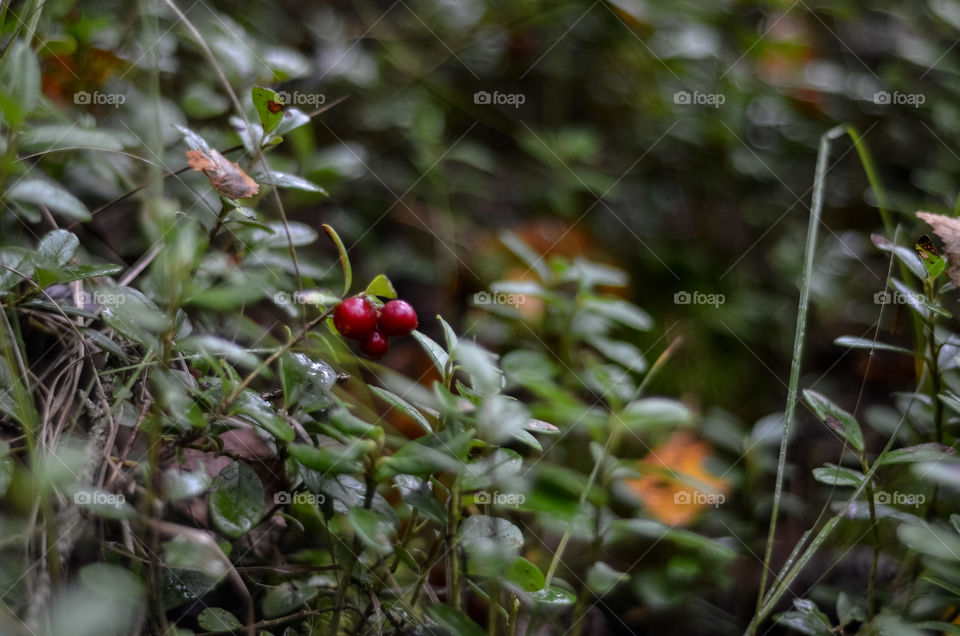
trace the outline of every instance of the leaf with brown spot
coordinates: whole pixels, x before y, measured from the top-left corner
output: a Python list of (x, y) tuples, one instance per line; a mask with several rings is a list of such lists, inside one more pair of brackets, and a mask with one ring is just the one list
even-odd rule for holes
[(950, 266), (947, 272), (949, 279), (956, 285), (960, 286), (960, 219), (938, 214), (917, 211), (916, 216), (930, 225), (943, 242), (947, 260)]
[(255, 195), (259, 190), (258, 184), (240, 168), (237, 163), (231, 162), (216, 150), (212, 149), (187, 150), (186, 154), (190, 167), (197, 171), (202, 171), (209, 179), (214, 189), (223, 196), (233, 199), (247, 198)]

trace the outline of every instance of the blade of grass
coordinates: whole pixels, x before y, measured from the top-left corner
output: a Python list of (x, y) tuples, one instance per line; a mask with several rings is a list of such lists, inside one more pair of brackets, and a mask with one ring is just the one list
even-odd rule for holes
[(815, 175), (812, 206), (809, 220), (802, 277), (798, 312), (784, 424), (780, 447), (772, 510), (757, 602), (757, 611), (762, 607), (767, 580), (767, 575), (770, 565), (785, 471), (788, 440), (793, 425), (798, 389), (801, 359), (805, 335), (811, 278), (814, 261), (816, 242), (823, 206), (824, 184), (831, 141), (844, 134), (845, 128), (838, 126), (826, 132), (820, 139)]

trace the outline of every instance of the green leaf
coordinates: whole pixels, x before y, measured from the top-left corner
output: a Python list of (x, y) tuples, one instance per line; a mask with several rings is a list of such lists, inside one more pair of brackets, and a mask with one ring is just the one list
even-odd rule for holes
[(913, 352), (903, 347), (875, 341), (866, 338), (862, 338), (851, 336), (843, 336), (833, 340), (836, 345), (849, 348), (860, 349), (890, 351), (912, 356)]
[(858, 487), (866, 475), (855, 470), (831, 464), (824, 465), (826, 466), (814, 468), (812, 472), (814, 477), (818, 482), (833, 486), (848, 487)]
[(854, 447), (859, 452), (864, 451), (864, 442), (862, 433), (856, 419), (824, 396), (806, 388), (803, 392), (805, 400), (817, 416), (830, 428)]
[(626, 406), (618, 416), (621, 422), (628, 428), (635, 431), (644, 431), (653, 430), (663, 427), (686, 426), (692, 425), (695, 419), (692, 411), (681, 402), (667, 398), (651, 397), (632, 402)]
[(379, 554), (388, 554), (393, 551), (391, 536), (394, 532), (392, 524), (372, 510), (364, 508), (351, 508), (347, 515), (348, 520), (356, 534), (367, 547)]
[(901, 300), (920, 316), (926, 319), (935, 314), (947, 318), (951, 318), (952, 314), (937, 303), (932, 302), (925, 294), (915, 291), (905, 284), (897, 279), (891, 278), (890, 283), (898, 294), (898, 299)]
[(160, 486), (166, 500), (171, 502), (186, 499), (190, 499), (201, 495), (209, 489), (212, 483), (210, 476), (205, 472), (202, 467), (198, 470), (188, 471), (171, 468), (164, 471), (160, 477)]
[(507, 569), (504, 574), (504, 578), (527, 592), (533, 592), (542, 589), (545, 583), (545, 576), (537, 566), (528, 560), (522, 557), (518, 557)]
[(289, 442), (294, 439), (295, 433), (292, 427), (283, 417), (276, 413), (270, 403), (265, 400), (252, 390), (246, 388), (233, 403), (230, 412), (245, 416), (261, 426), (282, 441)]
[(928, 461), (940, 461), (951, 458), (956, 456), (957, 452), (954, 448), (933, 442), (929, 442), (899, 449), (886, 453), (879, 458), (880, 465), (884, 465)]
[(427, 612), (432, 619), (451, 636), (485, 636), (485, 632), (475, 623), (468, 617), (460, 611), (448, 605), (440, 604), (435, 604), (427, 608)]
[(867, 619), (865, 611), (859, 605), (855, 605), (849, 595), (844, 591), (840, 591), (837, 598), (836, 606), (837, 614), (841, 628), (845, 628), (849, 624), (855, 622), (865, 623)]
[(66, 266), (75, 255), (79, 247), (79, 239), (71, 232), (59, 229), (50, 232), (41, 240), (38, 246), (38, 252), (43, 256), (58, 267)]
[(274, 135), (281, 136), (311, 121), (309, 115), (296, 108), (289, 107), (284, 110), (282, 119), (274, 132)]
[(298, 222), (288, 222), (285, 227), (282, 222), (271, 222), (267, 224), (268, 230), (260, 229), (254, 229), (250, 234), (248, 243), (264, 247), (279, 247), (286, 248), (291, 244), (295, 246), (301, 246), (313, 243), (318, 238), (318, 233), (307, 224)]
[(908, 268), (913, 275), (922, 280), (927, 277), (928, 274), (923, 262), (914, 249), (903, 246), (895, 245), (893, 242), (879, 234), (871, 234), (870, 238), (876, 247), (882, 251), (890, 253), (891, 252)]
[(287, 353), (280, 358), (279, 368), (286, 409), (291, 410), (299, 403), (301, 408), (308, 413), (329, 407), (332, 403), (331, 391), (337, 379), (336, 371), (325, 362), (312, 360), (302, 353)]
[(254, 86), (251, 91), (253, 103), (259, 117), (264, 133), (270, 133), (276, 128), (283, 118), (284, 112), (282, 108), (276, 110), (276, 112), (271, 111), (269, 107), (269, 102), (273, 102), (278, 105), (283, 105), (283, 100), (279, 94), (271, 89), (258, 86)]
[(942, 274), (946, 267), (946, 260), (941, 256), (927, 253), (925, 258), (921, 259), (927, 271), (928, 277), (932, 279), (937, 277)]
[(960, 561), (960, 538), (955, 531), (951, 531), (941, 527), (924, 523), (903, 523), (898, 528), (898, 535), (901, 541), (910, 548), (935, 558), (947, 561)]
[(74, 281), (107, 276), (112, 276), (121, 272), (124, 268), (121, 265), (105, 264), (87, 264), (74, 267), (69, 267), (57, 270), (57, 283), (65, 283)]
[(833, 636), (830, 622), (826, 615), (818, 609), (813, 602), (805, 599), (794, 599), (795, 610), (784, 612), (774, 617), (775, 622), (797, 631), (808, 636)]
[(347, 435), (359, 437), (365, 436), (370, 434), (377, 430), (382, 430), (375, 426), (366, 422), (352, 414), (344, 408), (337, 408), (328, 413), (329, 420), (333, 427), (339, 431)]
[(369, 283), (365, 291), (366, 294), (392, 299), (397, 298), (397, 293), (390, 280), (383, 274), (379, 274)]
[(392, 392), (375, 386), (370, 386), (370, 391), (415, 421), (425, 433), (431, 433), (433, 429), (426, 417), (416, 408), (404, 399)]
[(4, 53), (3, 64), (0, 70), (0, 108), (6, 120), (15, 128), (19, 128), (25, 119), (38, 105), (41, 97), (41, 73), (36, 56), (28, 43), (20, 38), (9, 43)]
[(298, 443), (289, 445), (289, 452), (294, 458), (305, 466), (326, 475), (352, 474), (362, 470), (362, 465), (357, 459), (358, 454), (366, 449), (358, 445), (353, 448), (341, 448), (339, 452), (323, 447), (316, 447)]
[(447, 347), (447, 351), (454, 351), (459, 343), (459, 339), (453, 329), (443, 317), (438, 314), (436, 317), (442, 328), (444, 335), (445, 342)]
[(337, 249), (341, 265), (344, 275), (344, 295), (349, 294), (352, 284), (352, 269), (346, 247), (333, 227), (328, 224), (323, 224), (322, 228), (326, 233)]
[(943, 458), (933, 461), (922, 461), (914, 463), (911, 468), (913, 473), (921, 480), (927, 480), (938, 483), (943, 486), (955, 491), (960, 490), (960, 464), (954, 456), (949, 461)]
[(261, 171), (250, 176), (257, 182), (266, 185), (273, 185), (279, 188), (292, 189), (322, 194), (324, 196), (329, 196), (327, 191), (320, 186), (296, 175), (274, 171), (272, 171), (268, 174)]
[(518, 549), (523, 546), (524, 540), (522, 531), (514, 524), (506, 519), (484, 515), (472, 515), (462, 523), (459, 532), (460, 540), (468, 547), (470, 543), (482, 540), (491, 540), (503, 545), (512, 549)]
[(625, 573), (617, 571), (602, 561), (598, 561), (591, 566), (587, 574), (587, 585), (592, 592), (599, 597), (606, 595), (622, 582), (629, 580), (629, 575)]
[(171, 323), (168, 316), (154, 302), (139, 291), (129, 287), (116, 287), (110, 289), (109, 293), (103, 293), (101, 297), (104, 310), (102, 315), (106, 323), (131, 340), (151, 349), (155, 349), (159, 347), (156, 335), (170, 329)]
[(228, 632), (239, 631), (243, 626), (241, 622), (229, 611), (218, 607), (207, 607), (202, 611), (198, 617), (198, 623), (202, 629), (214, 632)]
[(272, 588), (267, 592), (262, 603), (264, 615), (269, 618), (273, 618), (286, 615), (301, 609), (305, 609), (309, 607), (308, 603), (316, 597), (319, 591), (315, 586), (292, 584), (288, 582)]
[(197, 290), (195, 286), (193, 291), (199, 292), (189, 296), (184, 302), (189, 305), (223, 311), (234, 309), (244, 305), (253, 304), (264, 296), (265, 290), (249, 281), (245, 283), (225, 284)]
[(259, 359), (240, 345), (214, 335), (192, 335), (177, 342), (175, 349), (186, 353), (203, 355), (211, 359), (218, 358), (223, 358), (235, 365), (253, 368), (259, 364)]
[(616, 321), (626, 326), (639, 331), (646, 331), (653, 327), (653, 320), (647, 313), (632, 303), (623, 300), (594, 297), (584, 301), (583, 309)]
[(564, 280), (579, 281), (582, 289), (591, 289), (598, 286), (619, 287), (624, 287), (629, 283), (629, 278), (624, 270), (611, 266), (592, 262), (582, 258), (578, 257), (564, 275)]
[(501, 386), (502, 372), (496, 367), (494, 355), (473, 342), (460, 339), (452, 353), (459, 366), (470, 376), (471, 385), (474, 390), (482, 394), (490, 394), (498, 392)]
[(550, 280), (550, 272), (549, 267), (545, 259), (522, 240), (514, 234), (510, 232), (504, 231), (499, 236), (502, 243), (532, 270), (535, 271), (542, 282), (546, 282)]
[(40, 179), (21, 179), (5, 192), (5, 197), (9, 200), (32, 204), (38, 206), (42, 205), (65, 216), (81, 221), (87, 221), (91, 219), (91, 215), (85, 205), (77, 198), (57, 184)]
[(225, 467), (214, 480), (212, 493), (209, 498), (209, 509), (212, 522), (220, 532), (230, 537), (236, 538), (244, 535), (259, 523), (265, 511), (264, 496), (264, 488), (256, 472), (245, 462), (235, 461)]
[[(378, 471), (378, 478), (383, 478), (396, 474), (404, 474), (422, 476), (426, 476), (439, 472), (448, 472), (457, 473), (463, 470), (465, 464), (448, 450), (441, 440), (434, 435), (427, 435), (413, 441), (408, 442), (393, 455), (385, 460)], [(432, 447), (430, 444), (444, 445), (442, 449)], [(455, 449), (455, 442), (449, 446)]]
[(441, 376), (445, 376), (446, 372), (446, 367), (449, 357), (446, 351), (435, 341), (428, 336), (416, 330), (411, 333), (428, 355)]
[(80, 128), (75, 125), (53, 125), (29, 126), (19, 135), (18, 140), (21, 150), (42, 152), (58, 149), (68, 149), (79, 148), (93, 150), (118, 151), (127, 146), (135, 145), (138, 140), (131, 134), (121, 133), (99, 129), (92, 130)]
[(619, 364), (630, 371), (641, 373), (647, 369), (647, 363), (641, 351), (635, 346), (627, 342), (615, 340), (595, 336), (589, 339), (590, 344), (610, 360)]

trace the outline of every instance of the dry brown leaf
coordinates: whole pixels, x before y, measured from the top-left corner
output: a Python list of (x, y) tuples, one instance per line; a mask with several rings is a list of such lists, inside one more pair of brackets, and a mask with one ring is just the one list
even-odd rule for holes
[(944, 243), (946, 258), (949, 265), (948, 276), (955, 285), (960, 286), (960, 219), (943, 215), (917, 211), (916, 216), (930, 225)]
[(209, 178), (214, 189), (223, 196), (233, 199), (248, 198), (258, 193), (259, 187), (257, 183), (239, 167), (237, 163), (231, 162), (215, 149), (188, 150), (186, 154), (190, 167), (195, 170), (204, 172)]

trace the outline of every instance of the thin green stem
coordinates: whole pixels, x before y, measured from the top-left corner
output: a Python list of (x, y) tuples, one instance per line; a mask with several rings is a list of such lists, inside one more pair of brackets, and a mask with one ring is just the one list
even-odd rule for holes
[(495, 580), (490, 583), (488, 598), (488, 617), (487, 630), (488, 636), (496, 636), (499, 618), (498, 613), (500, 610), (499, 603), (500, 589)]
[(456, 538), (460, 520), (460, 478), (458, 474), (454, 479), (450, 489), (448, 500), (448, 510), (446, 534), (447, 548), (447, 585), (448, 603), (454, 608), (459, 610), (461, 606), (461, 563)]
[(509, 636), (515, 636), (517, 627), (517, 622), (520, 606), (520, 601), (515, 595), (511, 595), (509, 615), (508, 617), (506, 634)]
[(757, 610), (761, 608), (771, 561), (786, 465), (786, 459), (789, 436), (792, 430), (798, 391), (801, 358), (805, 336), (809, 298), (817, 235), (823, 207), (824, 187), (831, 140), (835, 139), (844, 133), (844, 127), (836, 127), (823, 135), (820, 141), (814, 182), (813, 199), (809, 221), (801, 285), (800, 296), (784, 424), (780, 447), (776, 480), (767, 541), (757, 601)]

